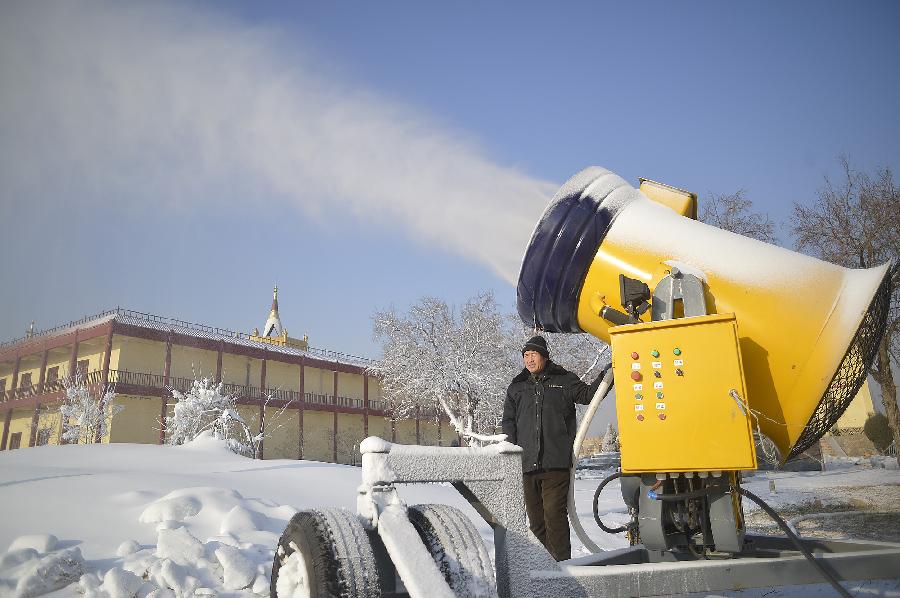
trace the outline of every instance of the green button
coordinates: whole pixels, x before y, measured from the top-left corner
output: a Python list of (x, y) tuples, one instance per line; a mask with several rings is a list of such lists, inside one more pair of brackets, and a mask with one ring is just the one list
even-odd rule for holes
[(664, 393), (662, 392), (657, 392), (656, 394), (657, 398), (662, 399), (664, 397)]
[(656, 358), (660, 356), (660, 352), (654, 349), (651, 352), (652, 357)]
[(674, 351), (673, 351), (676, 356), (679, 355), (681, 355), (682, 352), (680, 348), (675, 348)]
[(639, 394), (635, 394), (635, 399), (638, 400), (642, 400), (643, 398), (642, 394), (638, 393)]

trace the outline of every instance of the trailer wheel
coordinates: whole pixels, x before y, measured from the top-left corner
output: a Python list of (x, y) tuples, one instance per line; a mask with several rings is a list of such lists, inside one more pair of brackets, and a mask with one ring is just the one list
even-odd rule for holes
[(408, 516), (451, 588), (458, 596), (483, 597), (497, 597), (493, 563), (481, 537), (469, 518), (456, 508), (445, 505), (432, 504), (410, 506)]
[(367, 533), (356, 516), (344, 509), (319, 509), (301, 511), (295, 514), (285, 529), (278, 543), (272, 568), (270, 591), (271, 597), (286, 598), (338, 598), (346, 596), (357, 596), (367, 598), (381, 598), (381, 592), (375, 559)]

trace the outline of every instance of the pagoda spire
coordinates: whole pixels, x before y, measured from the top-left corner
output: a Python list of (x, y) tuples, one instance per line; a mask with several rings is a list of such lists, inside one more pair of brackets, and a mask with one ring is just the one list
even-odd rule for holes
[(281, 336), (284, 331), (278, 310), (277, 291), (277, 285), (274, 286), (273, 293), (273, 299), (271, 309), (268, 318), (264, 327), (262, 337)]

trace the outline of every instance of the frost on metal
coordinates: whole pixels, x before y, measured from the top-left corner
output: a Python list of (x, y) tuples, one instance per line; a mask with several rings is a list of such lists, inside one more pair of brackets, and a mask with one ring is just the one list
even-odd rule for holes
[(544, 598), (547, 594), (571, 596), (583, 595), (583, 590), (575, 580), (570, 578), (556, 579), (551, 583), (538, 582), (531, 574), (536, 571), (562, 572), (559, 566), (528, 528), (524, 508), (520, 448), (505, 441), (482, 448), (434, 447), (408, 446), (387, 443), (381, 445), (374, 439), (368, 445), (385, 451), (363, 454), (363, 484), (359, 501), (360, 515), (370, 520), (374, 511), (377, 518), (379, 509), (386, 510), (376, 501), (381, 494), (393, 494), (391, 485), (401, 483), (451, 482), (464, 492), (479, 512), (494, 528), (497, 590), (500, 597)]

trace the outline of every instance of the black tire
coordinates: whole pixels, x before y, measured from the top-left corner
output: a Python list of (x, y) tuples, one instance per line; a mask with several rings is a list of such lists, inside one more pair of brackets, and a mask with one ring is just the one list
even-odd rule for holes
[(285, 529), (277, 546), (273, 563), (270, 587), (270, 595), (274, 598), (278, 596), (278, 578), (287, 564), (292, 579), (282, 585), (306, 584), (311, 598), (343, 598), (349, 596), (367, 598), (378, 598), (382, 596), (377, 568), (369, 538), (359, 519), (346, 509), (319, 509), (301, 511), (295, 514)]
[(456, 508), (445, 505), (433, 504), (411, 506), (408, 511), (408, 517), (437, 564), (439, 569), (456, 595), (477, 598), (497, 597), (497, 593), (493, 563), (481, 537), (469, 518)]

